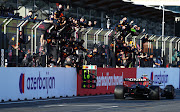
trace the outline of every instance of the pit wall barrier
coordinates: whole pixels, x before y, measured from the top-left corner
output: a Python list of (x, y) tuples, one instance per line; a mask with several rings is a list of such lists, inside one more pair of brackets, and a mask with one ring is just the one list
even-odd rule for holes
[[(98, 95), (105, 94), (110, 94), (114, 93), (114, 89), (116, 85), (123, 85), (123, 79), (126, 78), (136, 78), (136, 68), (98, 68), (97, 71), (97, 78), (96, 89), (86, 89), (82, 88), (82, 72), (81, 70), (77, 76), (77, 95), (80, 96)], [(130, 83), (125, 83), (128, 85), (130, 85)]]
[[(123, 78), (139, 78), (146, 74), (148, 78), (153, 80), (154, 85), (160, 85), (162, 89), (167, 85), (173, 85), (175, 88), (180, 89), (180, 69), (178, 68), (122, 68), (97, 68), (97, 85), (96, 89), (83, 89), (81, 85), (82, 83), (82, 74), (81, 70), (77, 76), (76, 68), (0, 68), (0, 91), (1, 89), (0, 98), (1, 101), (9, 101), (26, 100), (39, 99), (54, 98), (72, 96), (100, 95), (103, 94), (110, 94), (114, 93), (114, 89), (116, 85), (123, 85)], [(125, 85), (129, 86), (132, 84), (127, 82), (126, 81)]]
[(59, 97), (76, 96), (77, 90), (77, 73), (75, 68), (0, 68), (0, 91), (1, 89), (0, 96), (0, 100), (3, 101), (10, 101), (25, 100), (38, 99), (55, 98)]
[(172, 85), (177, 89), (179, 89), (180, 87), (180, 69), (178, 68), (137, 68), (137, 78), (138, 78), (142, 77), (143, 73), (144, 75), (146, 74), (149, 79), (153, 80), (153, 85), (160, 85), (161, 88), (163, 88), (167, 85)]

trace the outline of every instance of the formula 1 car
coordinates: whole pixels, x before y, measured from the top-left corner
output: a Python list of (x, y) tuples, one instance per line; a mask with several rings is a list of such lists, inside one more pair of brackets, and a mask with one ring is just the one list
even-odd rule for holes
[[(166, 99), (174, 99), (175, 95), (175, 90), (173, 86), (174, 85), (168, 85), (163, 89), (160, 88), (160, 86), (154, 85), (152, 85), (152, 82), (154, 82), (150, 80), (145, 77), (143, 77), (139, 79), (133, 78), (125, 78), (123, 84), (124, 85), (117, 85), (114, 90), (114, 95), (115, 99), (125, 99), (127, 97), (140, 98), (144, 98), (152, 100), (158, 100), (162, 97), (166, 97)], [(133, 83), (135, 83), (130, 86), (132, 87), (129, 87), (126, 85), (125, 84), (126, 81)]]

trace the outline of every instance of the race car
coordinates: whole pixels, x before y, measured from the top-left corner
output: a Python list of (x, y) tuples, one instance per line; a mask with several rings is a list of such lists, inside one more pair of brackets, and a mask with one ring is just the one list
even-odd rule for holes
[[(158, 100), (162, 97), (166, 97), (166, 99), (174, 99), (175, 95), (175, 90), (173, 86), (174, 85), (168, 85), (163, 89), (160, 88), (160, 84), (159, 86), (155, 85), (152, 85), (153, 81), (149, 80), (147, 77), (143, 77), (138, 79), (134, 78), (125, 78), (123, 84), (124, 85), (117, 85), (114, 90), (114, 98), (117, 99), (125, 99), (127, 97), (140, 98), (144, 98), (152, 100)], [(133, 83), (129, 88), (126, 84), (126, 81)]]

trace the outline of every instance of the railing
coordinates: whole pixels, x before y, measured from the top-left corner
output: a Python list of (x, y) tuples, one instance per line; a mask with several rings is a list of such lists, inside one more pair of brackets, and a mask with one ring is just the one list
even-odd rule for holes
[[(180, 44), (180, 39), (179, 37), (165, 36), (163, 41), (162, 40), (162, 36), (153, 35), (149, 35), (149, 40), (155, 40), (151, 42), (147, 42), (144, 46), (145, 47), (144, 52), (148, 53), (150, 56), (150, 54), (154, 54), (155, 57), (161, 56), (161, 58), (162, 58), (164, 62), (164, 68), (165, 66), (165, 65), (169, 65), (169, 63), (172, 67), (173, 66), (177, 65), (177, 61), (179, 61), (178, 53), (179, 51), (180, 46), (179, 42)], [(137, 36), (136, 39), (136, 45), (139, 45), (141, 49), (142, 47), (142, 38), (147, 34), (145, 34), (141, 36)], [(162, 47), (162, 42), (163, 42), (163, 46)]]
[[(26, 20), (13, 18), (0, 18), (0, 23), (1, 27), (0, 36), (1, 41), (0, 42), (0, 48), (3, 52), (4, 50), (4, 55), (1, 55), (1, 58), (4, 58), (4, 60), (8, 60), (9, 67), (10, 66), (19, 66), (19, 60), (21, 60), (21, 52), (26, 52), (30, 51), (32, 56), (34, 53), (38, 53), (37, 52), (40, 47), (39, 43), (41, 34), (43, 34), (44, 26), (39, 26), (43, 24), (43, 23), (39, 21), (34, 22)], [(20, 53), (19, 48), (15, 48), (18, 44), (20, 36), (23, 36), (23, 40), (26, 44), (21, 45), (26, 49), (23, 49)], [(4, 66), (5, 64), (2, 59), (1, 61), (1, 66)], [(21, 35), (20, 33), (22, 30), (23, 34)], [(30, 38), (30, 42), (28, 42), (28, 38)], [(3, 56), (5, 57), (2, 57)]]
[[(166, 67), (167, 65), (172, 66), (176, 66), (178, 61), (180, 61), (180, 58), (178, 57), (178, 53), (180, 49), (180, 39), (179, 37), (165, 36), (163, 42), (162, 40), (162, 36), (154, 35), (149, 35), (149, 40), (153, 40), (155, 41), (145, 43), (143, 46), (142, 41), (142, 39), (148, 34), (141, 34), (138, 36), (133, 36), (130, 34), (128, 34), (125, 38), (125, 42), (132, 41), (136, 48), (142, 49), (144, 46), (143, 52), (148, 54), (149, 55), (153, 54), (154, 56), (154, 60), (160, 56), (162, 58), (163, 62), (164, 65), (162, 66)], [(92, 49), (92, 45), (99, 43), (106, 45), (110, 45), (111, 42), (112, 44), (112, 39), (110, 38), (117, 38), (120, 34), (118, 36), (118, 32), (116, 35), (115, 32), (110, 30), (96, 29), (91, 29), (91, 31), (85, 36), (89, 37), (86, 43), (89, 49)], [(104, 36), (104, 39), (102, 39), (102, 36)], [(163, 43), (163, 49), (162, 46), (162, 41)], [(116, 49), (113, 49), (113, 53), (115, 50)], [(97, 33), (101, 32), (100, 33), (100, 34)], [(102, 32), (104, 33), (101, 33)], [(115, 47), (115, 44), (114, 45)]]
[[(0, 34), (0, 38), (1, 60), (1, 67), (6, 66), (8, 62), (8, 66), (20, 66), (19, 60), (22, 60), (23, 54), (22, 52), (28, 52), (32, 56), (38, 53), (42, 43), (40, 42), (44, 35), (47, 29), (50, 33), (51, 31), (52, 25), (50, 24), (46, 24), (41, 21), (38, 21), (34, 22), (26, 20), (10, 18), (5, 18), (1, 17), (0, 20), (0, 28), (1, 26)], [(180, 50), (180, 38), (176, 37), (166, 36), (162, 42), (162, 36), (153, 35), (149, 35), (149, 40), (155, 40), (157, 41), (148, 42), (143, 45), (142, 43), (142, 39), (147, 35), (145, 34), (141, 34), (138, 36), (133, 36), (129, 33), (125, 38), (125, 42), (131, 41), (136, 48), (140, 49), (144, 48), (143, 51), (148, 54), (154, 54), (154, 58), (159, 56), (163, 57), (164, 67), (169, 64), (173, 66), (177, 65), (177, 61), (179, 61), (178, 52), (176, 52)], [(102, 64), (97, 65), (99, 66), (107, 67), (110, 66), (115, 67), (116, 63), (115, 60), (115, 50), (116, 40), (120, 34), (119, 32), (116, 32), (112, 30), (103, 29), (101, 28), (97, 29), (93, 28), (82, 28), (84, 29), (79, 29), (75, 31), (72, 35), (77, 39), (81, 39), (85, 40), (84, 46), (85, 48), (90, 50), (94, 49), (95, 44), (96, 45), (104, 45), (105, 53), (104, 58), (98, 62)], [(24, 44), (24, 48), (26, 48), (21, 51), (20, 52), (16, 46), (16, 45), (20, 44), (18, 43), (20, 35), (19, 31), (23, 31), (24, 41), (27, 44)], [(90, 64), (84, 60), (82, 64)], [(110, 46), (112, 44), (110, 43), (114, 43), (114, 47)], [(82, 53), (84, 54), (84, 58), (85, 60), (85, 57), (86, 53)], [(163, 45), (162, 47), (162, 43), (163, 41)]]

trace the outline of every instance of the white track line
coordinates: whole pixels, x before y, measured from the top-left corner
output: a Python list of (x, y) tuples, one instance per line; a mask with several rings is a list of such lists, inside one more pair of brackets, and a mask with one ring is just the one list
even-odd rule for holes
[(94, 105), (96, 104), (89, 105), (85, 105), (79, 104), (81, 105), (51, 105), (39, 106), (39, 108), (45, 108), (58, 107), (63, 107), (67, 106), (76, 107), (101, 107), (103, 105)]
[(27, 103), (39, 102), (52, 101), (58, 101), (65, 100), (78, 99), (92, 98), (100, 97), (109, 96), (113, 96), (113, 94), (109, 94), (111, 95), (104, 95), (90, 96), (84, 96), (78, 97), (80, 96), (76, 97), (64, 98), (54, 99), (50, 99), (38, 100), (40, 99), (29, 101), (21, 101), (13, 102), (15, 101), (10, 102), (6, 102), (0, 103), (0, 105), (14, 104), (18, 104)]

